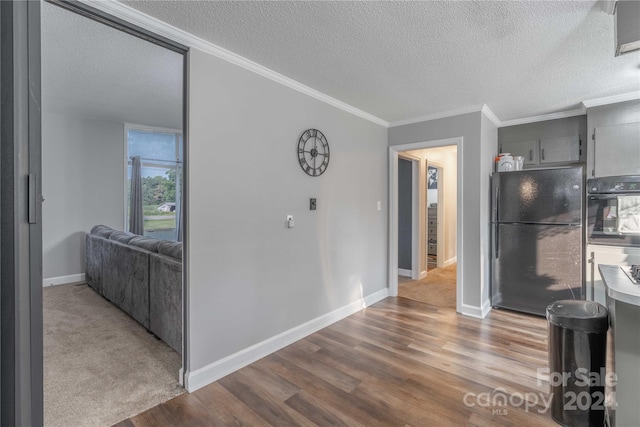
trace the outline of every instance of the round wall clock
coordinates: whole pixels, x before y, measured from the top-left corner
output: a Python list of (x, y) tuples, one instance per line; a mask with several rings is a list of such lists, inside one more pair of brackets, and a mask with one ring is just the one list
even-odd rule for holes
[(301, 168), (310, 176), (320, 176), (327, 169), (329, 162), (330, 154), (328, 142), (323, 133), (316, 129), (307, 129), (301, 136), (298, 143), (298, 157)]

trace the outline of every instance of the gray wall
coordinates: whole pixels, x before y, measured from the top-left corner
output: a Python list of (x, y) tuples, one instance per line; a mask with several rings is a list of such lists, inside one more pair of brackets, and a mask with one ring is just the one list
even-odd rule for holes
[[(387, 287), (387, 129), (357, 117), (193, 48), (190, 54), (188, 205), (189, 301), (190, 343), (189, 352), (191, 372)], [(301, 133), (311, 127), (320, 129), (329, 140), (332, 160), (323, 176), (307, 177), (298, 164), (295, 150)], [(284, 228), (286, 214), (295, 215), (295, 229)], [(309, 197), (317, 197), (318, 211), (309, 211)], [(377, 201), (382, 201), (382, 210), (377, 211)]]
[(486, 294), (489, 284), (488, 278), (489, 272), (488, 254), (489, 216), (488, 202), (489, 192), (489, 178), (497, 146), (497, 131), (493, 142), (489, 134), (483, 135), (482, 130), (483, 122), (481, 112), (472, 113), (390, 128), (387, 133), (390, 146), (458, 137), (463, 137), (463, 168), (462, 172), (463, 190), (463, 205), (462, 230), (458, 229), (464, 236), (463, 254), (463, 278), (464, 286), (462, 300), (462, 304), (479, 309), (487, 301), (482, 294)]
[(412, 269), (412, 196), (413, 191), (412, 174), (412, 162), (408, 160), (399, 158), (398, 161), (398, 268), (409, 270)]
[(95, 224), (104, 224), (122, 230), (124, 210), (124, 158), (123, 123), (78, 117), (42, 111), (42, 154), (43, 195), (45, 199), (43, 206), (43, 275), (44, 279), (85, 273), (84, 245), (85, 234)]
[[(585, 115), (571, 117), (524, 124), (498, 128), (498, 139), (499, 143), (506, 142), (522, 141), (579, 135), (583, 145), (583, 149), (580, 158), (582, 162), (586, 161), (587, 125), (587, 117)], [(534, 167), (539, 168), (541, 164)]]

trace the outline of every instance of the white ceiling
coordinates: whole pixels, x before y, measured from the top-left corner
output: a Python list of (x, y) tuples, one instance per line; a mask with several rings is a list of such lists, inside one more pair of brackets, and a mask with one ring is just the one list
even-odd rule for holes
[(614, 58), (614, 16), (603, 12), (603, 1), (422, 1), (418, 2), (310, 1), (145, 1), (123, 1), (127, 5), (244, 57), (343, 102), (390, 122), (485, 104), (503, 121), (575, 109), (581, 107), (581, 101), (640, 91), (640, 51)]
[(65, 113), (116, 121), (178, 129), (182, 128), (182, 86), (183, 56), (176, 53), (45, 2), (42, 2), (42, 91), (43, 111)]
[[(122, 1), (122, 3), (257, 63), (309, 87), (390, 123), (487, 104), (500, 120), (505, 121), (577, 109), (582, 101), (640, 91), (640, 51), (614, 58), (614, 16), (604, 13), (602, 1), (429, 1), (411, 2), (319, 1), (142, 1)], [(142, 124), (180, 127), (182, 56), (43, 2), (43, 103), (45, 108), (72, 111)]]

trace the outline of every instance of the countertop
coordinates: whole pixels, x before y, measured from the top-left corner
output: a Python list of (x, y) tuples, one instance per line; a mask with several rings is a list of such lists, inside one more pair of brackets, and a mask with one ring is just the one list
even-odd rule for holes
[(620, 266), (599, 264), (598, 267), (606, 287), (607, 293), (610, 297), (619, 301), (638, 306), (640, 306), (640, 285), (632, 283), (628, 276), (620, 269)]

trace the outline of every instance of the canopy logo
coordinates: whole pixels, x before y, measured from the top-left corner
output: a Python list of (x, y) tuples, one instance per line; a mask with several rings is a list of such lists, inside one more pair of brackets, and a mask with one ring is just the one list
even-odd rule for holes
[(463, 398), (463, 403), (468, 407), (492, 408), (492, 415), (508, 415), (509, 412), (508, 407), (515, 408), (524, 408), (526, 412), (534, 409), (539, 413), (544, 413), (549, 410), (553, 396), (546, 393), (538, 392), (516, 393), (508, 393), (506, 389), (499, 387), (489, 392), (474, 393), (470, 392), (466, 393)]

